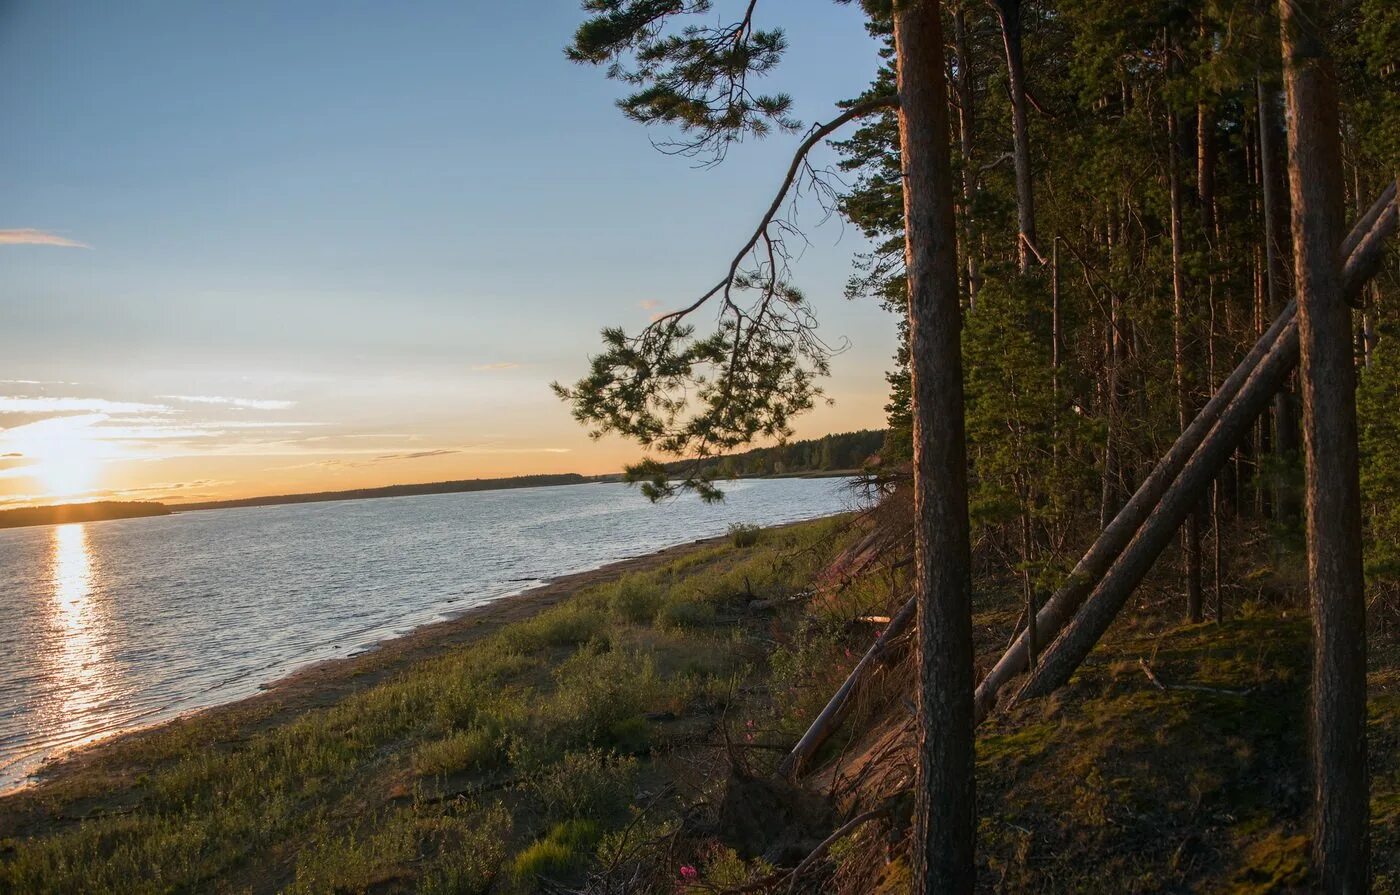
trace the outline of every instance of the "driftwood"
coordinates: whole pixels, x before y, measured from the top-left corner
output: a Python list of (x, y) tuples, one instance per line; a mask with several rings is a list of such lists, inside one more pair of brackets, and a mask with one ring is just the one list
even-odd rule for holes
[[(1045, 652), (1042, 660), (1023, 687), (1017, 698), (1044, 696), (1066, 683), (1108, 628), (1226, 462), (1299, 362), (1299, 340), (1296, 322), (1291, 322), (1257, 368), (1129, 545), (1088, 597), (1080, 611)], [(1392, 183), (1382, 198), (1385, 203), (1372, 219), (1371, 230), (1347, 241), (1343, 248), (1352, 247), (1342, 272), (1342, 296), (1353, 297), (1378, 269), (1386, 240), (1396, 231), (1400, 208), (1396, 203), (1396, 185)]]
[[(1275, 361), (1292, 359), (1265, 397), (1270, 399), (1297, 361), (1296, 303), (1289, 303), (1183, 432), (1130, 499), (1079, 560), (1066, 581), (1036, 614), (1037, 633), (1042, 642), (1056, 637), (1112, 568), (1169, 492), (1227, 411), (1265, 359), (1276, 353)], [(777, 770), (781, 776), (795, 777), (841, 722), (847, 702), (866, 675), (883, 662), (889, 642), (902, 634), (915, 618), (916, 600), (911, 597), (891, 619), (889, 625), (860, 661)], [(1348, 258), (1343, 274), (1345, 294), (1354, 295), (1379, 266), (1384, 241), (1396, 230), (1397, 186), (1393, 181), (1360, 219), (1343, 244), (1341, 253)], [(994, 709), (1000, 690), (1027, 666), (1027, 635), (1024, 629), (978, 686), (975, 695), (975, 717), (978, 724)], [(1242, 433), (1231, 440), (1215, 438), (1216, 453), (1224, 453), (1209, 471), (1208, 485), (1234, 449)], [(1275, 352), (1281, 340), (1291, 343), (1291, 351)], [(1161, 550), (1153, 551), (1148, 568)]]

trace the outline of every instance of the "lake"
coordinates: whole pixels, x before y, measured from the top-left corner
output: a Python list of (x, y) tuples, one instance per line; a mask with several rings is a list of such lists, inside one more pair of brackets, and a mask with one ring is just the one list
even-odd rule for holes
[(189, 512), (169, 516), (0, 531), (0, 791), (20, 784), (47, 758), (104, 737), (244, 696), (308, 663), (351, 654), (388, 637), (563, 575), (725, 532), (730, 523), (774, 525), (853, 509), (856, 499), (845, 479), (770, 479), (727, 483), (724, 503), (704, 504), (692, 495), (654, 505), (623, 484), (597, 484)]

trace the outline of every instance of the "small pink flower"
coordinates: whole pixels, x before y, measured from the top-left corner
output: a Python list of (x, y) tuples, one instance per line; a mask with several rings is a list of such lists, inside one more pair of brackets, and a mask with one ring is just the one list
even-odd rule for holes
[(754, 735), (751, 733), (745, 733), (745, 741), (752, 743), (754, 740)]
[(883, 635), (885, 629), (881, 629), (877, 629), (874, 633), (875, 633), (875, 638), (878, 639)]
[(692, 865), (684, 864), (679, 867), (680, 876), (687, 880), (694, 880), (699, 878), (699, 871)]
[(847, 659), (849, 659), (853, 657), (852, 651), (848, 648), (844, 648), (844, 654)]
[(751, 719), (746, 721), (745, 726), (751, 730), (755, 728), (755, 722)]

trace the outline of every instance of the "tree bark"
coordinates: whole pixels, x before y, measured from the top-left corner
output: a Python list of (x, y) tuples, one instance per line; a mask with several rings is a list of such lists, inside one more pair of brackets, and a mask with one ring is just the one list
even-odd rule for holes
[(1020, 273), (1024, 275), (1030, 271), (1038, 247), (1035, 223), (1034, 195), (1027, 113), (1027, 103), (1023, 53), (1023, 20), (1021, 0), (994, 0), (1000, 22), (1006, 55), (1013, 130), (1013, 161), (1016, 185), (1018, 217), (1018, 263)]
[(1298, 296), (1301, 357), (1299, 381), (1302, 394), (1308, 574), (1314, 632), (1312, 699), (1314, 825), (1313, 852), (1322, 887), (1329, 892), (1365, 892), (1369, 889), (1368, 786), (1366, 755), (1366, 635), (1357, 430), (1351, 311), (1343, 299), (1338, 249), (1342, 241), (1344, 196), (1336, 72), (1321, 33), (1322, 23), (1342, 14), (1336, 3), (1292, 0), (1280, 4), (1285, 87), (1291, 127), (1288, 140), (1295, 282)]
[(903, 168), (913, 411), (915, 547), (918, 647), (918, 782), (915, 801), (914, 891), (921, 893), (971, 893), (974, 883), (975, 813), (971, 570), (960, 332), (961, 326), (942, 25), (937, 0), (905, 0), (895, 6), (894, 27), (900, 107), (898, 120)]

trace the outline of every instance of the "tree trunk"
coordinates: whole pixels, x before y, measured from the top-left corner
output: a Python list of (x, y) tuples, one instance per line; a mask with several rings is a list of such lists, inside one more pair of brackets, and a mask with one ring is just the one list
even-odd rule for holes
[[(1173, 365), (1180, 431), (1187, 429), (1191, 401), (1187, 372), (1186, 346), (1188, 326), (1183, 254), (1184, 249), (1182, 184), (1180, 152), (1181, 138), (1179, 116), (1172, 112), (1168, 118), (1168, 135), (1169, 149), (1168, 172), (1170, 203), (1171, 258), (1173, 293)], [(1200, 513), (1199, 508), (1190, 518), (1183, 532), (1183, 551), (1187, 584), (1188, 619), (1193, 623), (1202, 621), (1202, 607)]]
[(954, 86), (957, 97), (960, 153), (962, 158), (961, 184), (963, 212), (963, 223), (969, 307), (973, 307), (982, 281), (980, 258), (980, 238), (972, 206), (979, 187), (974, 166), (974, 96), (966, 24), (966, 2), (962, 2), (953, 16), (954, 41), (957, 63)]
[[(1104, 633), (1186, 517), (1195, 509), (1210, 483), (1253, 423), (1299, 362), (1298, 321), (1291, 303), (1275, 324), (1281, 331), (1183, 470), (1077, 614), (1042, 655), (1040, 667), (1019, 694), (1025, 698), (1042, 696), (1065, 684)], [(1383, 255), (1384, 243), (1395, 231), (1400, 215), (1393, 183), (1367, 216), (1358, 224), (1341, 248), (1347, 259), (1341, 279), (1340, 295), (1355, 295), (1376, 271)]]
[[(1234, 403), (1260, 366), (1289, 331), (1296, 331), (1296, 304), (1290, 303), (1193, 420), (1107, 529), (1102, 532), (1076, 566), (1064, 584), (1038, 614), (1042, 642), (1057, 636), (1126, 549), (1137, 549), (1141, 535), (1135, 536), (1170, 491), (1180, 490), (1174, 482), (1195, 453), (1203, 449), (1207, 436), (1215, 438), (1216, 424)], [(1384, 243), (1394, 234), (1400, 214), (1396, 183), (1392, 182), (1351, 231), (1340, 252), (1347, 258), (1343, 279), (1346, 295), (1358, 290), (1374, 274), (1383, 256)], [(1026, 667), (1025, 642), (1018, 638), (979, 684), (976, 695), (977, 718), (983, 719), (995, 705), (1000, 689)], [(1296, 353), (1281, 378), (1285, 382), (1296, 361)], [(1167, 529), (1163, 547), (1174, 529)]]
[(915, 802), (914, 891), (920, 893), (971, 893), (974, 882), (975, 812), (971, 571), (960, 333), (961, 326), (943, 41), (939, 4), (933, 0), (906, 0), (895, 7), (894, 28), (900, 108), (898, 121), (903, 168), (913, 411), (915, 546), (918, 646), (918, 783)]
[(1038, 251), (1035, 223), (1034, 196), (1028, 128), (1026, 88), (1023, 55), (1023, 21), (1021, 0), (994, 0), (1002, 30), (1006, 54), (1013, 129), (1013, 161), (1015, 174), (1018, 216), (1018, 261), (1020, 273), (1024, 275), (1031, 270), (1034, 251)]
[[(1296, 305), (1289, 303), (1153, 469), (1118, 515), (1083, 555), (1062, 586), (1036, 615), (1040, 639), (1055, 638), (1130, 542), (1232, 401), (1284, 333), (1295, 328)], [(780, 773), (795, 775), (838, 725), (841, 711), (862, 679), (887, 655), (890, 642), (902, 635), (915, 615), (917, 600), (913, 597), (903, 605), (779, 768)], [(1400, 214), (1396, 182), (1392, 182), (1355, 226), (1343, 244), (1341, 254), (1348, 258), (1343, 277), (1346, 290), (1359, 289), (1374, 273), (1383, 256), (1383, 245), (1395, 232)], [(990, 713), (1003, 686), (1028, 667), (1026, 633), (1022, 631), (976, 689), (975, 718), (978, 723)]]
[[(1279, 89), (1261, 75), (1256, 82), (1258, 105), (1260, 156), (1268, 303), (1271, 310), (1279, 308), (1290, 299), (1291, 279), (1287, 261), (1291, 248), (1288, 198), (1284, 175), (1285, 162), (1283, 156), (1284, 125)], [(1276, 397), (1273, 408), (1273, 451), (1278, 456), (1287, 456), (1297, 449), (1296, 418), (1289, 389), (1285, 386)], [(1285, 522), (1298, 517), (1299, 509), (1285, 480), (1276, 475), (1271, 504), (1276, 518)]]
[(1317, 25), (1342, 14), (1335, 3), (1292, 0), (1281, 5), (1284, 78), (1291, 127), (1288, 140), (1295, 282), (1298, 294), (1301, 359), (1299, 380), (1302, 393), (1309, 587), (1314, 631), (1312, 698), (1314, 822), (1313, 852), (1322, 887), (1329, 892), (1366, 892), (1369, 886), (1368, 789), (1366, 754), (1366, 639), (1359, 472), (1351, 311), (1343, 299), (1338, 250), (1342, 238), (1344, 194), (1336, 72)]

